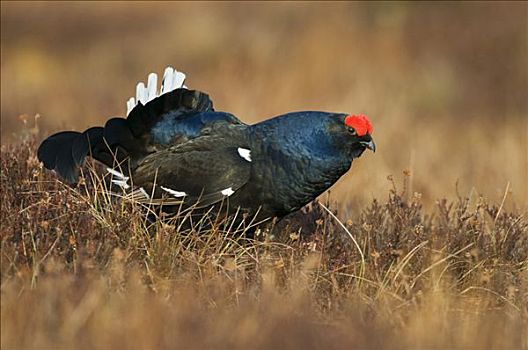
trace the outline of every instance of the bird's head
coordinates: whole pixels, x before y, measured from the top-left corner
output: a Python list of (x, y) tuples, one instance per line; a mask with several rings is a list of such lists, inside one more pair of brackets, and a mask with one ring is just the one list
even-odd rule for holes
[(367, 148), (375, 152), (376, 147), (371, 135), (372, 135), (373, 129), (372, 125), (366, 116), (362, 115), (357, 115), (335, 114), (330, 117), (333, 122), (328, 124), (328, 130), (332, 136), (334, 147), (343, 151), (348, 157), (355, 158), (359, 157)]
[(373, 127), (371, 123), (368, 118), (364, 115), (349, 115), (344, 118), (344, 123), (352, 141), (353, 150), (360, 153), (356, 156), (358, 156), (367, 148), (375, 152), (376, 146), (372, 138)]
[(375, 151), (376, 147), (371, 136), (373, 129), (372, 125), (366, 116), (340, 113), (316, 111), (292, 112), (254, 125), (255, 130), (259, 130), (269, 140), (278, 140), (275, 146), (284, 147), (287, 151), (292, 153), (303, 152), (312, 157), (317, 157), (325, 159), (330, 163), (335, 162), (335, 157), (348, 161), (358, 157), (367, 149)]

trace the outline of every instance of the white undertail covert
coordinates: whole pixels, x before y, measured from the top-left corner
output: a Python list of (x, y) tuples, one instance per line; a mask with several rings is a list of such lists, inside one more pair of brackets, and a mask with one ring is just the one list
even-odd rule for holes
[(157, 85), (158, 77), (156, 73), (149, 73), (147, 80), (147, 86), (143, 82), (139, 82), (136, 87), (136, 97), (131, 97), (127, 102), (127, 116), (140, 101), (144, 105), (155, 98), (159, 96), (179, 88), (187, 88), (184, 84), (186, 77), (184, 73), (176, 70), (169, 66), (165, 69), (159, 91)]

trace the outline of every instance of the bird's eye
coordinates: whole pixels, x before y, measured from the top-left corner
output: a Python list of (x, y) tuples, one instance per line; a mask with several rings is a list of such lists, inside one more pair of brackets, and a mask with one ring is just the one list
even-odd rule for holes
[(357, 132), (354, 128), (350, 127), (349, 126), (348, 131), (354, 136), (358, 135), (357, 134)]

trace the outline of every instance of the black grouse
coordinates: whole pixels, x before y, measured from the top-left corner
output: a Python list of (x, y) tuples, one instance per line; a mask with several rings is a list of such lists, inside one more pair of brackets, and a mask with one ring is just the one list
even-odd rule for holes
[(112, 185), (121, 188), (136, 200), (153, 205), (161, 205), (165, 208), (180, 208), (207, 209), (227, 203), (230, 208), (260, 219), (276, 217), (280, 218), (306, 205), (331, 186), (350, 169), (353, 159), (359, 157), (368, 148), (375, 151), (371, 124), (365, 116), (313, 111), (287, 113), (253, 125), (247, 125), (230, 113), (214, 111), (212, 102), (206, 93), (189, 89), (184, 85), (185, 75), (169, 67), (165, 70), (160, 91), (157, 91), (157, 74), (149, 74), (147, 86), (140, 82), (136, 89), (136, 98), (130, 98), (127, 104), (127, 118), (113, 118), (107, 121), (104, 127), (93, 127), (83, 132), (66, 131), (57, 133), (44, 140), (38, 150), (38, 157), (48, 169), (54, 170), (69, 183), (77, 182), (80, 168), (86, 157), (90, 156), (107, 166)]

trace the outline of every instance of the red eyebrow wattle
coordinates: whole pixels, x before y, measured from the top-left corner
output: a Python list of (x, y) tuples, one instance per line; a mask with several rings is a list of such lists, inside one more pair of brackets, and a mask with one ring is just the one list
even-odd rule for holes
[(359, 136), (363, 136), (368, 133), (368, 134), (372, 134), (373, 129), (372, 125), (368, 119), (365, 115), (350, 115), (345, 118), (345, 124), (350, 127), (354, 128)]

